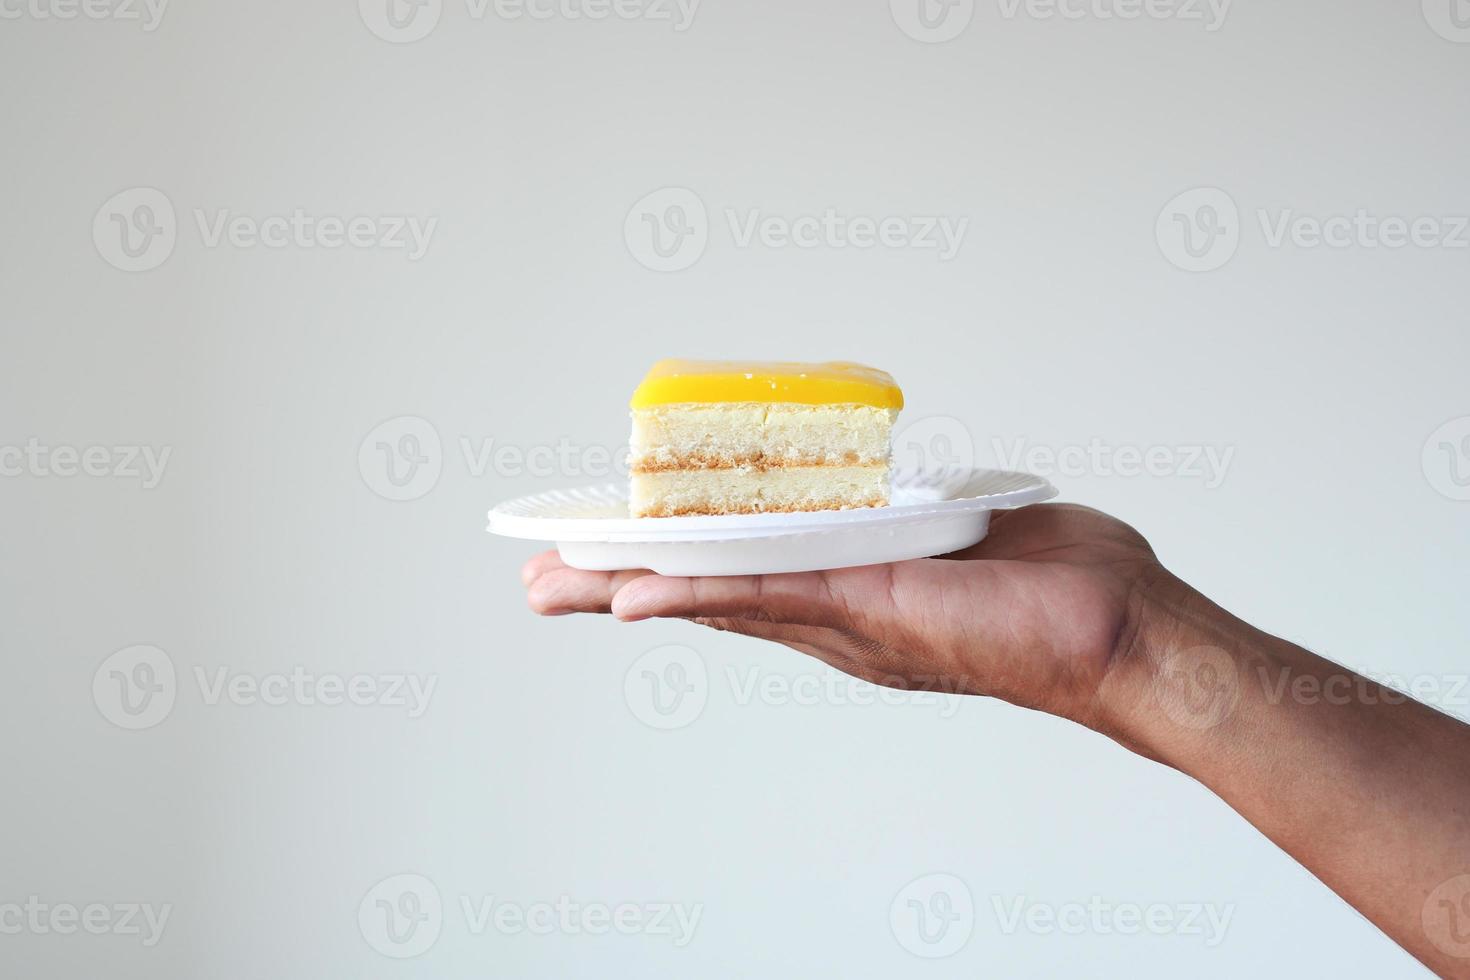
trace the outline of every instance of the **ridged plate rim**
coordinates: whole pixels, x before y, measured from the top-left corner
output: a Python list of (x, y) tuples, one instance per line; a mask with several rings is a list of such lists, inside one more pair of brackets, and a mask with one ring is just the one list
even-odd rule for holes
[(883, 529), (954, 513), (1017, 508), (1055, 497), (1057, 489), (1044, 478), (1022, 472), (977, 469), (964, 476), (936, 481), (919, 475), (894, 474), (893, 503), (886, 507), (794, 513), (655, 518), (632, 518), (626, 512), (628, 493), (625, 483), (609, 483), (530, 494), (499, 503), (489, 511), (487, 531), (500, 536), (543, 541), (632, 542), (725, 540), (818, 532), (860, 525)]

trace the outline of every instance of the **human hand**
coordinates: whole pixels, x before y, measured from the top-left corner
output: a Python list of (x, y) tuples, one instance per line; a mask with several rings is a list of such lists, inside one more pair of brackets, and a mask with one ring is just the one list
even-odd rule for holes
[(644, 571), (596, 572), (567, 568), (553, 550), (531, 559), (522, 571), (531, 608), (544, 615), (590, 612), (610, 613), (622, 621), (676, 617), (784, 644), (861, 679), (886, 686), (992, 696), (1098, 727), (1103, 723), (1101, 696), (1113, 666), (1123, 657), (1139, 627), (1143, 600), (1151, 583), (1166, 576), (1146, 541), (1128, 525), (1094, 510), (1074, 505), (1041, 505), (993, 514), (989, 536), (976, 546), (945, 557), (821, 572), (714, 578), (668, 578)]
[[(993, 515), (989, 537), (971, 549), (941, 558), (821, 572), (730, 578), (666, 578), (646, 571), (590, 572), (567, 568), (552, 551), (531, 559), (523, 571), (531, 607), (539, 613), (610, 612), (619, 619), (680, 618), (785, 644), (864, 680), (895, 687), (991, 696), (1072, 719), (1201, 781), (1421, 960), (1445, 976), (1470, 977), (1455, 897), (1470, 889), (1465, 804), (1470, 798), (1470, 728), (1235, 618), (1163, 569), (1144, 538), (1121, 521), (1076, 505), (1040, 505)], [(1283, 694), (1302, 682), (1308, 691), (1362, 691), (1345, 701)]]

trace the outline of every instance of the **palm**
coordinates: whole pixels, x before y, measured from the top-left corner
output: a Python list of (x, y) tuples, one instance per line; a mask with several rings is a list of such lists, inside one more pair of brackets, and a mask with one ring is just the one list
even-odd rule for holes
[(998, 696), (1010, 702), (1079, 718), (1083, 716), (1129, 624), (1131, 594), (1157, 565), (1148, 544), (1127, 525), (1085, 507), (1050, 505), (996, 514), (988, 539), (965, 551), (941, 558), (821, 572), (734, 578), (674, 579), (643, 572), (601, 573), (568, 569), (551, 552), (530, 561), (526, 569), (532, 607), (543, 613), (611, 611), (623, 619), (678, 617), (785, 644), (862, 679), (889, 686)]

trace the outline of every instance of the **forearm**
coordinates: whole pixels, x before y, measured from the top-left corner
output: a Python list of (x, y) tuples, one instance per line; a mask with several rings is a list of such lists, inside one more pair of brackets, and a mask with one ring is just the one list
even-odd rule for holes
[(1176, 579), (1164, 578), (1149, 588), (1104, 693), (1098, 727), (1131, 748), (1197, 778), (1403, 946), (1443, 975), (1470, 976), (1470, 878), (1456, 885), (1451, 879), (1470, 874), (1470, 727), (1234, 618)]

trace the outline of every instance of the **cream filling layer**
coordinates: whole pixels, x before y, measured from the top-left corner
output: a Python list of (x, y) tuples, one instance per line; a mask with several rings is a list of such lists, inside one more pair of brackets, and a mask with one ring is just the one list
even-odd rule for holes
[(694, 469), (632, 474), (629, 511), (636, 517), (661, 517), (697, 514), (729, 514), (809, 511), (884, 506), (889, 501), (888, 467), (885, 463), (855, 466), (792, 467), (766, 470)]
[(743, 402), (707, 405), (693, 403), (636, 409), (632, 412), (631, 465), (634, 471), (654, 472), (680, 468), (706, 469), (744, 467), (763, 469), (785, 466), (844, 466), (888, 463), (892, 428), (898, 413), (895, 409), (852, 404), (832, 405), (770, 404)]

